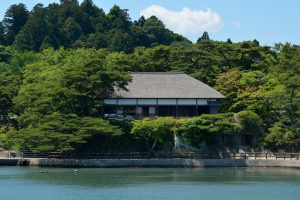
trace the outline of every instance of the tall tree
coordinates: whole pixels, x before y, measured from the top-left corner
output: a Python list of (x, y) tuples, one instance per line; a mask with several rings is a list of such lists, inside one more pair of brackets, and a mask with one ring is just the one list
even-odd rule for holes
[(171, 41), (167, 38), (166, 33), (165, 24), (164, 26), (163, 22), (156, 17), (154, 16), (149, 17), (151, 18), (146, 19), (146, 20), (143, 27), (146, 32), (148, 35), (152, 44), (154, 45), (157, 44), (170, 44)]
[(115, 5), (110, 9), (110, 10), (108, 14), (107, 15), (110, 21), (110, 27), (113, 29), (120, 29), (124, 31), (128, 31), (131, 24), (131, 20), (129, 16), (128, 11), (127, 9), (121, 9), (119, 6)]
[(25, 5), (21, 3), (22, 4), (15, 4), (11, 6), (10, 7), (6, 12), (3, 21), (4, 29), (6, 37), (6, 41), (8, 45), (9, 45), (13, 44), (15, 37), (20, 31), (27, 21), (29, 14), (29, 13)]
[(71, 17), (69, 17), (65, 22), (65, 24), (63, 26), (63, 34), (65, 39), (64, 41), (64, 45), (67, 47), (71, 47), (72, 44), (79, 38), (82, 33), (82, 27)]
[(198, 37), (197, 43), (198, 43), (204, 40), (210, 40), (209, 35), (207, 31), (203, 32), (203, 34), (199, 39)]
[(109, 45), (108, 47), (110, 51), (115, 51), (119, 52), (124, 51), (122, 52), (130, 53), (132, 52), (134, 47), (133, 44), (133, 40), (134, 40), (131, 35), (126, 32), (122, 32), (122, 31), (118, 29), (115, 29), (111, 30), (108, 36), (109, 40)]
[(5, 45), (5, 36), (4, 27), (2, 22), (0, 22), (0, 45)]
[(17, 48), (24, 50), (33, 50), (37, 51), (41, 49), (40, 48), (45, 39), (49, 33), (49, 25), (47, 21), (46, 9), (44, 8), (42, 4), (37, 4), (30, 13), (30, 15), (26, 23), (19, 34), (17, 35), (14, 43)]
[(9, 115), (11, 111), (12, 113), (13, 107), (13, 99), (17, 94), (18, 90), (20, 86), (20, 75), (19, 73), (14, 71), (10, 65), (4, 63), (0, 63), (0, 126), (9, 122)]
[(103, 11), (96, 6), (94, 4), (92, 0), (84, 0), (80, 6), (80, 10), (82, 13), (81, 28), (82, 26), (83, 31), (85, 34), (89, 34), (95, 32), (95, 28), (93, 24), (93, 19), (97, 18)]

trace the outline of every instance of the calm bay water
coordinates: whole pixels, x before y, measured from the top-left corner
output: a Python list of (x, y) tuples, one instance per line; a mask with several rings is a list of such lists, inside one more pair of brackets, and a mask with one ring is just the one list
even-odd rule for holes
[[(272, 168), (217, 168), (195, 169), (176, 169), (136, 168), (104, 169), (78, 169), (78, 173), (74, 173), (74, 169), (48, 168), (4, 167), (0, 167), (0, 200), (101, 200), (120, 200), (124, 199), (133, 200), (209, 200), (213, 199), (216, 200), (244, 200), (248, 199), (263, 200), (269, 199), (276, 200), (293, 200), (300, 199), (300, 170)], [(48, 172), (41, 174), (41, 170)]]

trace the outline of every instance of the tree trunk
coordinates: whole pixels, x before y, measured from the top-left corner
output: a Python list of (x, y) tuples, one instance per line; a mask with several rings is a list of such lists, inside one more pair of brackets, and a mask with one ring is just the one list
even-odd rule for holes
[(157, 139), (155, 139), (155, 141), (152, 146), (151, 151), (154, 151), (154, 149), (157, 143)]

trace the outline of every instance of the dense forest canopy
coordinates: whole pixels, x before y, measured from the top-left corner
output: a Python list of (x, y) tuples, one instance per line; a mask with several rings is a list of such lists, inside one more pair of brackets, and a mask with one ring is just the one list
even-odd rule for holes
[(107, 48), (112, 51), (117, 51), (132, 52), (135, 47), (151, 47), (159, 44), (166, 45), (176, 42), (185, 42), (189, 43), (190, 41), (180, 35), (174, 33), (166, 28), (164, 24), (157, 18), (153, 16), (147, 19), (142, 17), (133, 23), (128, 14), (128, 10), (115, 5), (111, 9), (106, 15), (104, 11), (93, 4), (92, 0), (85, 0), (80, 4), (75, 0), (61, 0), (60, 4), (54, 3), (50, 4), (46, 7), (42, 4), (38, 4), (29, 12), (24, 4), (12, 5), (6, 12), (3, 20), (0, 24), (0, 44), (5, 45), (11, 45), (20, 50), (30, 50), (37, 51), (51, 47), (57, 50), (59, 47), (72, 48)]
[[(291, 44), (277, 44), (273, 47), (261, 46), (257, 40), (234, 43), (229, 39), (225, 42), (212, 40), (206, 31), (194, 44), (185, 38), (165, 28), (164, 24), (154, 16), (147, 19), (143, 17), (136, 21), (132, 22), (126, 9), (115, 6), (106, 14), (90, 0), (84, 0), (81, 5), (75, 0), (61, 0), (60, 4), (53, 3), (46, 7), (39, 3), (29, 12), (24, 4), (12, 5), (7, 11), (0, 25), (0, 139), (2, 148), (41, 151), (130, 151), (143, 150), (142, 138), (146, 139), (148, 145), (154, 142), (158, 149), (162, 143), (170, 143), (170, 133), (176, 130), (182, 134), (186, 141), (197, 146), (208, 133), (228, 133), (233, 134), (251, 129), (260, 133), (261, 139), (257, 146), (273, 149), (299, 150), (300, 142), (300, 46)], [(124, 88), (130, 79), (127, 71), (177, 71), (184, 72), (210, 85), (227, 97), (221, 104), (220, 111), (224, 113), (238, 113), (247, 120), (239, 126), (231, 122), (228, 115), (217, 124), (207, 115), (199, 118), (174, 121), (170, 119), (157, 119), (153, 121), (138, 121), (133, 123), (124, 121), (109, 121), (99, 118), (99, 110), (102, 106), (99, 99), (108, 95), (117, 87)], [(137, 134), (140, 139), (136, 139)]]

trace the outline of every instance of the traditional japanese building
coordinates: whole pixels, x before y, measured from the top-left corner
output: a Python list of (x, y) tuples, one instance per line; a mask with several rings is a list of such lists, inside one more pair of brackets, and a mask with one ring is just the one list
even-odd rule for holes
[(123, 115), (127, 117), (171, 116), (175, 117), (196, 116), (206, 113), (217, 113), (220, 99), (226, 98), (222, 94), (202, 82), (183, 73), (171, 72), (135, 72), (130, 74), (132, 77), (132, 81), (128, 83), (127, 90), (116, 90), (114, 94), (111, 97), (103, 99), (103, 103), (106, 105), (104, 109), (104, 114), (116, 114)]

